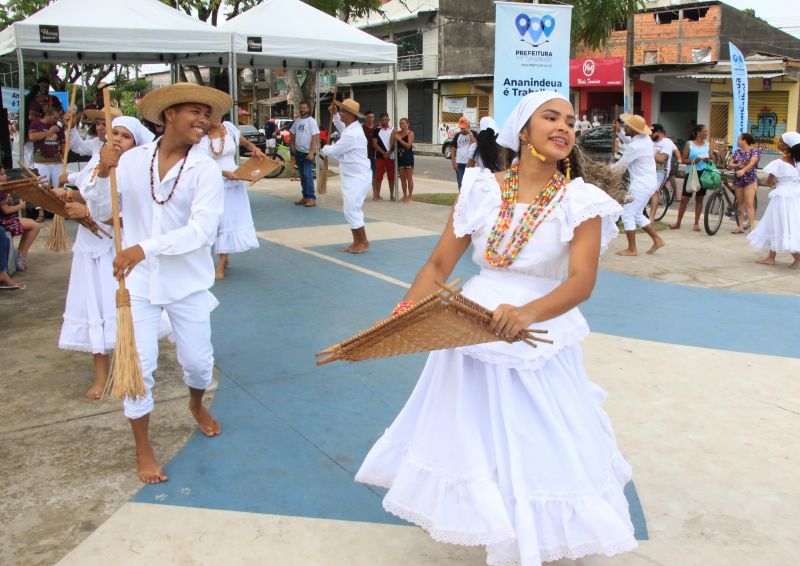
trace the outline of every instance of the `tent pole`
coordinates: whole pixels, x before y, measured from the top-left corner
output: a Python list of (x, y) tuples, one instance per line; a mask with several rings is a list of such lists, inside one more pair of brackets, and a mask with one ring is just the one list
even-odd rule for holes
[[(396, 62), (393, 66), (393, 116), (394, 128), (397, 128), (399, 124), (397, 95), (398, 88), (397, 65)], [(397, 157), (397, 149), (395, 149), (394, 162), (394, 172), (395, 186), (394, 199), (395, 201), (400, 190), (399, 169)]]
[[(316, 100), (315, 105), (315, 119), (319, 125), (321, 117), (320, 110), (320, 75), (318, 67), (315, 71), (315, 89), (316, 91), (315, 96)], [(321, 147), (321, 140), (319, 141), (314, 163), (315, 177), (319, 182), (320, 175), (319, 166), (319, 150)], [(328, 132), (329, 137), (332, 132)]]
[[(86, 79), (86, 74), (85, 65), (82, 64), (81, 67), (82, 86), (81, 93), (81, 108), (84, 109), (86, 105), (85, 101)], [(78, 123), (77, 126), (81, 126)]]
[(236, 34), (231, 34), (231, 49), (229, 71), (229, 82), (230, 94), (234, 102), (231, 114), (231, 122), (238, 127), (239, 124), (238, 109), (238, 71), (237, 56), (233, 37)]
[(19, 91), (19, 111), (18, 115), (19, 133), (19, 150), (18, 159), (21, 163), (24, 158), (24, 146), (26, 142), (26, 138), (25, 124), (27, 121), (27, 109), (25, 103), (25, 89), (24, 62), (21, 48), (17, 48), (18, 73), (19, 75), (18, 85)]

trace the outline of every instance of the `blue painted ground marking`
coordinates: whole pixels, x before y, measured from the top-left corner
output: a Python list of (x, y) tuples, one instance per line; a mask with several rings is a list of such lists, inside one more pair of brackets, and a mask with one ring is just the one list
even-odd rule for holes
[[(309, 208), (302, 206), (294, 205), (284, 199), (263, 194), (250, 192), (251, 210), (256, 230), (271, 230), (292, 228), (315, 225), (334, 225), (343, 223), (342, 213), (322, 207)], [(298, 199), (300, 198), (298, 184)]]

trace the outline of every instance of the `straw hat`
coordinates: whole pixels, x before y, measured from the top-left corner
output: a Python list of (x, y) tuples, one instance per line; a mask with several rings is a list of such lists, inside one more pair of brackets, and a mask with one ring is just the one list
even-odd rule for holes
[(164, 125), (163, 112), (173, 106), (186, 103), (196, 103), (211, 106), (212, 116), (219, 117), (228, 111), (233, 106), (233, 100), (228, 94), (216, 89), (191, 83), (178, 83), (155, 89), (143, 97), (138, 107), (138, 111), (141, 117), (150, 122), (157, 125)]
[(342, 101), (333, 100), (338, 108), (352, 114), (358, 118), (362, 119), (365, 117), (360, 111), (360, 104), (353, 99), (349, 98)]
[(650, 135), (652, 130), (648, 127), (644, 118), (638, 115), (632, 114), (621, 114), (620, 117), (624, 124), (640, 134)]
[[(92, 121), (101, 120), (105, 120), (105, 109), (88, 109), (84, 110), (82, 115), (84, 119)], [(110, 111), (112, 120), (115, 118), (123, 116), (122, 111), (116, 107), (112, 106)]]

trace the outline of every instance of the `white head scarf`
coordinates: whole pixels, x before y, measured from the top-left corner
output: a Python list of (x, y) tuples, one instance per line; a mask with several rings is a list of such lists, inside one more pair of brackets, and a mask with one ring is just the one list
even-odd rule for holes
[(133, 136), (137, 146), (151, 142), (155, 137), (153, 133), (149, 130), (136, 118), (128, 116), (116, 117), (112, 122), (112, 128), (118, 126), (124, 127), (130, 131)]
[(800, 144), (800, 133), (791, 131), (792, 132), (785, 132), (780, 136), (783, 141), (789, 148), (793, 148), (795, 145)]
[(553, 91), (539, 91), (530, 93), (521, 99), (506, 120), (502, 129), (496, 141), (499, 145), (515, 151), (519, 151), (520, 142), (519, 133), (526, 124), (534, 112), (542, 105), (550, 100), (557, 99), (570, 101), (560, 93)]
[(495, 120), (490, 116), (482, 117), (479, 124), (479, 133), (487, 129), (491, 129), (497, 134), (499, 131), (498, 125), (497, 125)]

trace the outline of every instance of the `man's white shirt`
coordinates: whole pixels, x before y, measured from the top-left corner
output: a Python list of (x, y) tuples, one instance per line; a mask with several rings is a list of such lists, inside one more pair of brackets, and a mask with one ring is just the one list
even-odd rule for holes
[[(214, 267), (211, 251), (223, 209), (223, 181), (219, 167), (200, 145), (192, 146), (173, 196), (167, 203), (161, 205), (152, 200), (150, 183), (151, 162), (157, 146), (155, 142), (130, 149), (120, 159), (116, 174), (121, 216), (125, 219), (122, 231), (124, 249), (138, 244), (144, 251), (145, 259), (137, 265), (126, 279), (126, 284), (132, 295), (147, 299), (154, 304), (166, 304), (178, 301), (198, 291), (207, 290), (214, 284)], [(92, 216), (104, 220), (112, 217), (110, 178), (98, 178), (93, 186), (87, 187), (84, 194)], [(183, 160), (173, 166), (163, 179), (159, 179), (158, 162), (154, 163), (152, 170), (155, 197), (162, 201), (169, 197)]]
[[(648, 135), (638, 134), (626, 142), (624, 152), (621, 158), (610, 166), (614, 170), (628, 170), (630, 178), (629, 191), (648, 191), (651, 195), (658, 187), (653, 141)], [(627, 136), (620, 136), (621, 140)]]
[(295, 148), (302, 153), (308, 153), (310, 150), (313, 136), (319, 134), (320, 132), (317, 122), (313, 117), (309, 116), (305, 118), (299, 118), (293, 122), (290, 131), (295, 137)]
[(663, 165), (664, 170), (668, 172), (670, 170), (671, 162), (674, 153), (677, 149), (677, 147), (669, 137), (665, 137), (658, 141), (659, 142), (654, 142), (654, 149), (656, 153), (662, 153), (668, 155), (668, 159)]
[(363, 178), (371, 181), (372, 175), (370, 163), (367, 154), (367, 140), (360, 123), (356, 120), (347, 127), (337, 112), (333, 117), (333, 121), (340, 134), (339, 140), (334, 144), (329, 144), (322, 148), (323, 155), (337, 159), (340, 164), (340, 173), (345, 181), (351, 178)]

